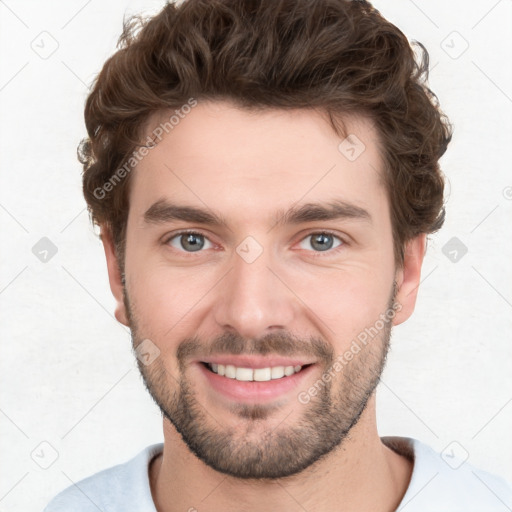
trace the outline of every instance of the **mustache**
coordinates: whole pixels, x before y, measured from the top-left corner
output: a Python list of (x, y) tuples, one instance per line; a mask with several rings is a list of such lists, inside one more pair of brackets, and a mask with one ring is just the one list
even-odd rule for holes
[(312, 337), (304, 339), (289, 333), (281, 332), (269, 333), (258, 339), (246, 339), (233, 332), (227, 332), (218, 336), (211, 343), (201, 342), (198, 335), (186, 339), (179, 344), (176, 355), (180, 367), (184, 368), (187, 361), (193, 358), (202, 358), (215, 355), (262, 355), (297, 356), (311, 356), (323, 361), (327, 364), (334, 360), (335, 355), (332, 346), (320, 338)]

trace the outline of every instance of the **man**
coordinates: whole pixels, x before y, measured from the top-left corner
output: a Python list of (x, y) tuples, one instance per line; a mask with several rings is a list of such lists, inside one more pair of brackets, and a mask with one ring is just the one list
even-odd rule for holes
[(89, 136), (80, 146), (85, 195), (93, 221), (100, 226), (117, 320), (131, 329), (134, 349), (145, 385), (164, 415), (164, 443), (150, 446), (129, 462), (103, 471), (63, 491), (47, 506), (46, 511), (286, 511), (498, 511), (512, 507), (512, 488), (501, 479), (465, 465), (455, 472), (429, 447), (411, 438), (380, 438), (376, 428), (375, 391), (386, 360), (392, 327), (406, 321), (414, 311), (427, 235), (439, 229), (444, 222), (443, 180), (438, 162), (451, 139), (451, 127), (425, 82), (429, 56), (417, 63), (406, 37), (366, 2), (342, 0), (186, 0), (178, 6), (170, 3), (140, 29), (127, 22), (119, 51), (106, 62), (87, 101), (84, 115)]

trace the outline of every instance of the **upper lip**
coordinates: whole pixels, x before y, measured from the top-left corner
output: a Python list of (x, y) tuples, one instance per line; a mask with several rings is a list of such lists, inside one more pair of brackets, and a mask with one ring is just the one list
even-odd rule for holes
[(197, 361), (199, 362), (226, 365), (232, 365), (241, 368), (250, 368), (254, 369), (281, 366), (303, 366), (316, 363), (315, 362), (304, 358), (296, 357), (287, 357), (273, 356), (269, 357), (261, 356), (231, 355), (221, 355), (217, 356), (213, 356)]

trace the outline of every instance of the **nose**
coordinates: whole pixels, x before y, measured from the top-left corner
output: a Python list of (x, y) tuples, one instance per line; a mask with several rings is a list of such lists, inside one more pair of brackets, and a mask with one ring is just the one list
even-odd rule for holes
[(297, 301), (293, 293), (286, 284), (286, 280), (275, 270), (265, 250), (255, 261), (249, 262), (238, 255), (234, 254), (232, 267), (220, 285), (220, 292), (216, 299), (214, 309), (215, 321), (224, 331), (234, 330), (246, 338), (256, 339), (267, 334), (270, 330), (277, 329), (292, 330), (291, 326)]

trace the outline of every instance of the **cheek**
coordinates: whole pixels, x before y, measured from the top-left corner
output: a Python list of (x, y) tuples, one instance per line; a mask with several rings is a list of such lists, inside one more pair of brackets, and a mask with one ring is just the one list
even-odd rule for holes
[(392, 280), (383, 278), (383, 274), (371, 270), (369, 266), (359, 266), (355, 268), (345, 268), (324, 273), (323, 277), (317, 276), (302, 276), (293, 289), (304, 305), (302, 311), (310, 323), (317, 326), (327, 339), (335, 340), (334, 344), (338, 345), (338, 350), (342, 349), (347, 345), (362, 331), (376, 322), (385, 311), (392, 287)]
[(203, 307), (203, 300), (206, 294), (213, 286), (215, 282), (214, 275), (210, 276), (191, 267), (187, 268), (172, 268), (167, 264), (154, 264), (141, 266), (131, 273), (130, 296), (133, 301), (139, 321), (139, 328), (142, 334), (152, 335), (162, 343), (194, 334), (190, 327)]
[[(271, 292), (279, 295), (281, 300), (293, 302), (297, 325), (311, 326), (327, 339), (335, 340), (342, 344), (349, 344), (351, 339), (367, 327), (373, 324), (386, 307), (393, 279), (387, 275), (388, 262), (382, 259), (382, 254), (376, 250), (368, 250), (338, 263), (310, 264), (300, 261), (292, 263), (284, 261), (276, 265), (275, 270), (287, 286), (282, 285)], [(216, 304), (228, 291), (226, 287), (229, 280), (223, 282), (222, 277), (229, 267), (220, 264), (171, 266), (168, 261), (160, 261), (134, 246), (126, 261), (126, 272), (129, 279), (130, 297), (139, 320), (139, 329), (142, 335), (155, 338), (159, 344), (167, 344), (173, 340), (179, 340), (195, 334), (202, 328), (207, 331), (216, 324), (213, 318)], [(289, 330), (294, 330), (295, 325), (288, 325)]]

